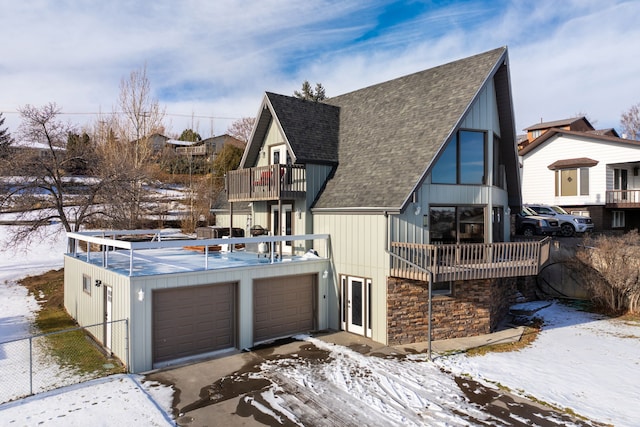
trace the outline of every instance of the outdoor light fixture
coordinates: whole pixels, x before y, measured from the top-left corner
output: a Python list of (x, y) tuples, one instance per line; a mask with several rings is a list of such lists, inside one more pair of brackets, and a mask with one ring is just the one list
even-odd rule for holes
[(144, 299), (144, 291), (141, 289), (140, 289), (137, 294), (138, 294), (138, 299), (141, 303)]
[(100, 287), (102, 283), (102, 281), (98, 279), (95, 280), (95, 285), (96, 287)]
[(325, 279), (328, 277), (328, 271), (326, 270), (325, 269), (322, 275), (322, 278)]

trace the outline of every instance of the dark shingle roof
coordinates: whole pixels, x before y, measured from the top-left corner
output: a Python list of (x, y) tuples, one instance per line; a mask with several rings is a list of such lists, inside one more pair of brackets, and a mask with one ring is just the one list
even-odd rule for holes
[(584, 121), (588, 126), (592, 128), (591, 124), (588, 121), (585, 116), (575, 117), (571, 118), (539, 123), (529, 126), (523, 130), (530, 131), (541, 129), (547, 129), (557, 127), (563, 127), (571, 125), (579, 121)]
[(494, 50), (329, 99), (326, 103), (340, 107), (340, 119), (338, 156), (339, 166), (316, 202), (315, 208), (381, 208), (400, 209), (411, 192), (424, 175), (442, 146), (460, 122), (483, 85), (506, 57), (506, 48), (499, 48)]
[(326, 163), (335, 164), (337, 160), (339, 109), (335, 106), (267, 92), (266, 97), (276, 113), (276, 118), (280, 124), (289, 143), (295, 157), (295, 163)]

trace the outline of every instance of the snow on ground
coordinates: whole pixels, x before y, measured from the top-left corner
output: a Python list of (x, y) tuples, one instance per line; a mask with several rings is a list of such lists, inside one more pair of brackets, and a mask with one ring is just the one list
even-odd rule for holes
[(0, 426), (33, 426), (37, 425), (56, 426), (128, 426), (132, 425), (157, 426), (174, 426), (173, 420), (165, 413), (165, 408), (170, 408), (173, 392), (170, 388), (149, 383), (141, 384), (139, 376), (120, 374), (47, 392), (9, 403), (0, 406)]
[[(637, 410), (640, 393), (640, 323), (605, 318), (556, 303), (537, 312), (546, 321), (543, 331), (532, 345), (517, 352), (488, 354), (484, 356), (468, 357), (463, 354), (435, 356), (435, 363), (364, 356), (343, 347), (327, 344), (312, 338), (306, 340), (329, 352), (327, 360), (311, 369), (306, 361), (267, 361), (255, 375), (278, 379), (273, 383), (289, 385), (285, 390), (275, 385), (263, 394), (264, 401), (290, 421), (298, 419), (292, 405), (312, 395), (337, 413), (359, 413), (370, 425), (468, 425), (468, 418), (460, 418), (458, 414), (465, 413), (477, 420), (492, 420), (477, 407), (466, 400), (451, 375), (440, 371), (440, 367), (457, 375), (466, 375), (486, 383), (505, 386), (514, 392), (572, 410), (595, 421), (621, 426), (637, 426)], [(173, 389), (156, 383), (145, 382), (137, 375), (117, 375), (48, 392), (0, 405), (0, 425), (86, 425), (88, 418), (92, 424), (115, 426), (137, 424), (162, 426), (173, 425), (170, 415)], [(66, 236), (61, 234), (53, 241), (40, 241), (25, 252), (0, 251), (0, 342), (28, 335), (37, 304), (16, 282), (19, 278), (62, 267)], [(0, 387), (12, 373), (3, 371), (0, 363)], [(7, 226), (0, 226), (0, 241), (7, 236)], [(252, 405), (264, 407), (263, 403), (254, 401)]]
[[(0, 426), (46, 425), (55, 426), (85, 426), (90, 418), (92, 425), (101, 426), (145, 425), (156, 426), (175, 425), (169, 416), (173, 392), (171, 388), (150, 382), (142, 382), (140, 377), (133, 375), (117, 375), (43, 393), (0, 405)], [(28, 294), (26, 289), (18, 284), (18, 280), (29, 275), (34, 275), (63, 267), (63, 255), (66, 249), (66, 236), (62, 232), (53, 239), (39, 241), (23, 251), (7, 250), (0, 251), (0, 343), (28, 336), (32, 333), (32, 324), (38, 305), (34, 297)], [(25, 352), (18, 348), (24, 341), (9, 345), (0, 345), (0, 401), (4, 402), (14, 394), (13, 384), (28, 382), (28, 366), (16, 366), (16, 360), (19, 364)], [(45, 365), (47, 358), (36, 353), (35, 381), (43, 372), (48, 376), (64, 374), (52, 361)], [(10, 238), (8, 226), (0, 226), (0, 242), (6, 242)], [(52, 229), (60, 225), (50, 225)]]
[(568, 408), (595, 421), (621, 426), (636, 426), (640, 422), (638, 410), (640, 402), (640, 322), (606, 318), (592, 313), (583, 312), (559, 303), (555, 303), (537, 313), (545, 322), (542, 332), (531, 346), (516, 352), (500, 353), (490, 353), (484, 356), (468, 357), (462, 354), (435, 358), (436, 364), (456, 374), (467, 374), (476, 379), (508, 387), (512, 391), (531, 396), (559, 407)]
[[(298, 336), (322, 350), (329, 351), (329, 357), (321, 362), (301, 360), (293, 361), (289, 358), (265, 361), (261, 366), (261, 372), (252, 375), (272, 380), (274, 384), (262, 395), (272, 408), (283, 414), (294, 412), (290, 408), (299, 408), (295, 415), (286, 416), (300, 425), (312, 425), (305, 422), (327, 416), (334, 417), (329, 424), (341, 425), (396, 426), (469, 425), (469, 419), (488, 421), (493, 418), (478, 407), (467, 401), (452, 377), (443, 373), (434, 364), (423, 361), (402, 360), (394, 357), (384, 358), (364, 355), (343, 346), (328, 343), (314, 338)], [(330, 415), (325, 409), (330, 407)]]

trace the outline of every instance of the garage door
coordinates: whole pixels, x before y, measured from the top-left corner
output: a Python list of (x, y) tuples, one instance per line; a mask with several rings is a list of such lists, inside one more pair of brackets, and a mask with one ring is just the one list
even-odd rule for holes
[(235, 302), (236, 286), (232, 283), (159, 290), (153, 291), (153, 345), (154, 363), (235, 347)]
[(315, 329), (315, 291), (316, 275), (304, 275), (254, 280), (254, 342), (258, 342), (308, 331)]

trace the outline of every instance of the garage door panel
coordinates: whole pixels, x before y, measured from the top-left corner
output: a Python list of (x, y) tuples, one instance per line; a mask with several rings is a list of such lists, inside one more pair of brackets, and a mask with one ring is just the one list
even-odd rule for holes
[(254, 342), (261, 341), (307, 331), (314, 329), (315, 295), (316, 275), (306, 275), (255, 280), (254, 285)]
[(153, 291), (153, 343), (154, 363), (233, 347), (235, 343), (235, 283), (221, 284)]

